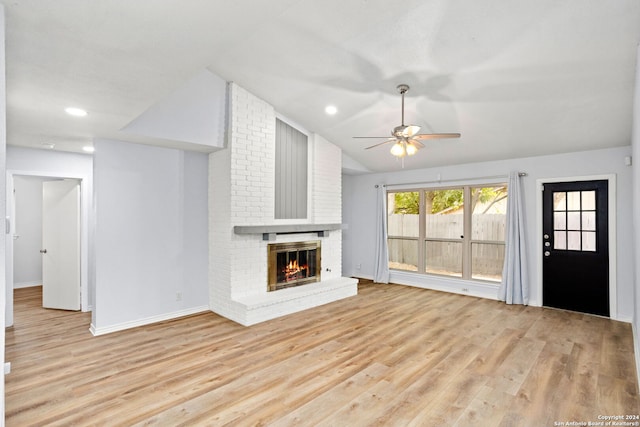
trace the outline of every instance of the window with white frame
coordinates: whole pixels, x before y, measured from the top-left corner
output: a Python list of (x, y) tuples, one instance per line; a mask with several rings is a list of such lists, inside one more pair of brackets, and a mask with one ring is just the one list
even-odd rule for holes
[(425, 188), (406, 190), (388, 191), (388, 245), (390, 269), (410, 271), (420, 273), (496, 282), (500, 281), (504, 262), (507, 189), (507, 185), (501, 183), (486, 185), (470, 185), (442, 188)]

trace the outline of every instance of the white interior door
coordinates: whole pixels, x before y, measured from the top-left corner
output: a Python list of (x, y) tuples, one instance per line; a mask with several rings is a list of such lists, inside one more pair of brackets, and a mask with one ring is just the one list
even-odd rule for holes
[(80, 310), (80, 196), (80, 186), (78, 180), (64, 180), (43, 182), (43, 224), (42, 235), (43, 245), (41, 251), (43, 258), (42, 262), (43, 298), (43, 307), (48, 308), (70, 310)]

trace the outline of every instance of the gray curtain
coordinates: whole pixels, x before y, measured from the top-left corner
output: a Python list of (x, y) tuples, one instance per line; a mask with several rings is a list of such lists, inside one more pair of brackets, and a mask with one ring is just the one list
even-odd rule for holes
[(386, 190), (384, 185), (377, 185), (375, 237), (375, 253), (374, 276), (374, 281), (380, 283), (389, 283), (388, 251), (387, 240), (387, 199)]
[(499, 300), (504, 301), (508, 304), (522, 304), (527, 305), (529, 301), (529, 290), (526, 265), (525, 242), (525, 231), (523, 201), (521, 185), (521, 178), (518, 172), (510, 172), (509, 177), (506, 228), (506, 236), (505, 259), (501, 283), (498, 294)]

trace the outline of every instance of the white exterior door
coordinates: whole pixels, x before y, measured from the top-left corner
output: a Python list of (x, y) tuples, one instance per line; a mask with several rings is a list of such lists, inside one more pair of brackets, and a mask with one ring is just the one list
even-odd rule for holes
[(43, 307), (55, 309), (74, 310), (80, 310), (80, 196), (80, 186), (78, 180), (43, 181), (43, 209), (42, 252)]

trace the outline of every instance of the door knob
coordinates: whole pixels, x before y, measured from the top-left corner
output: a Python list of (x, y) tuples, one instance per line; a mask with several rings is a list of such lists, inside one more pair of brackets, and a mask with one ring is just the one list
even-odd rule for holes
[(40, 253), (45, 254), (47, 253), (47, 250), (46, 249), (42, 249), (41, 248)]

